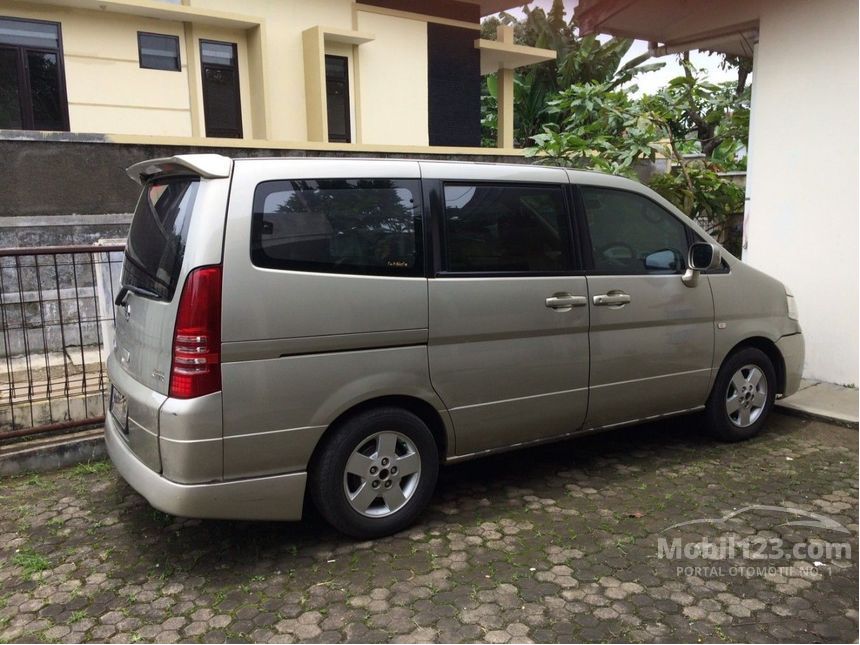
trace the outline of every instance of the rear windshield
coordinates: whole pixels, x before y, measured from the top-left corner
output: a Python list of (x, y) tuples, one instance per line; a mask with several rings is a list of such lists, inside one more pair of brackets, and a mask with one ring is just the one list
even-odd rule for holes
[(199, 178), (171, 178), (157, 180), (147, 183), (142, 190), (133, 218), (126, 248), (123, 272), (123, 285), (139, 289), (153, 298), (171, 300), (175, 290), (184, 254), (188, 228), (199, 183)]

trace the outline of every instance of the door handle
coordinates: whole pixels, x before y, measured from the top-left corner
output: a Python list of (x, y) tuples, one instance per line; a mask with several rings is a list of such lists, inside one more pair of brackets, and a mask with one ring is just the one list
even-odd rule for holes
[(564, 292), (552, 294), (554, 295), (545, 299), (545, 303), (546, 307), (554, 309), (558, 311), (567, 311), (574, 307), (578, 307), (587, 305), (587, 298), (584, 296), (578, 296)]
[(613, 291), (602, 295), (597, 295), (593, 297), (593, 304), (596, 306), (610, 306), (621, 307), (631, 302), (631, 296), (623, 292), (617, 291)]

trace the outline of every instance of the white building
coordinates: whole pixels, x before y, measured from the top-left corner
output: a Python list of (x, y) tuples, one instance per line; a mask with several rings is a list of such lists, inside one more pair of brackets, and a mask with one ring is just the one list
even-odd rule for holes
[(744, 261), (782, 280), (796, 295), (806, 339), (805, 377), (842, 384), (858, 384), (858, 109), (858, 0), (580, 0), (576, 13), (583, 32), (601, 32), (647, 40), (664, 52), (706, 49), (754, 57), (754, 65), (747, 187)]

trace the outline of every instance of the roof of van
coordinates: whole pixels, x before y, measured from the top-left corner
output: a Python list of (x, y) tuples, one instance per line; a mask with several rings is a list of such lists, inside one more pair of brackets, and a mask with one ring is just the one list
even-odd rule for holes
[(234, 162), (247, 163), (264, 161), (279, 162), (300, 162), (304, 164), (359, 161), (366, 163), (421, 163), (427, 167), (444, 165), (463, 166), (467, 165), (525, 170), (534, 178), (535, 171), (545, 170), (549, 172), (563, 170), (573, 183), (612, 188), (622, 188), (645, 195), (686, 220), (687, 224), (707, 240), (714, 241), (704, 229), (664, 198), (643, 184), (627, 178), (594, 171), (578, 170), (563, 167), (537, 164), (504, 163), (406, 158), (315, 157), (240, 157), (232, 158), (216, 154), (188, 154), (142, 161), (127, 168), (127, 174), (140, 185), (156, 175), (174, 175), (191, 174), (206, 178), (223, 178), (230, 177)]
[(642, 186), (639, 182), (620, 176), (598, 171), (568, 168), (564, 166), (536, 163), (522, 163), (441, 159), (427, 158), (385, 157), (330, 157), (281, 156), (277, 157), (232, 157), (233, 161), (237, 162), (282, 161), (300, 161), (304, 163), (336, 162), (349, 162), (353, 161), (372, 163), (409, 162), (425, 164), (445, 164), (459, 166), (485, 166), (518, 169), (526, 167), (532, 169), (565, 170), (574, 181), (587, 179), (605, 185), (613, 185)]
[[(309, 162), (354, 161), (383, 163), (388, 162), (409, 162), (460, 165), (476, 165), (518, 167), (528, 166), (533, 167), (558, 168), (566, 168), (562, 166), (534, 163), (530, 164), (525, 163), (461, 160), (408, 157), (368, 157), (350, 156), (344, 157), (322, 156), (317, 157), (297, 156), (268, 156), (264, 157), (232, 157), (233, 161), (296, 161)], [(606, 175), (607, 173), (589, 170), (574, 170), (582, 173)], [(480, 148), (476, 148), (476, 155), (480, 155)]]
[(140, 184), (157, 175), (184, 174), (190, 173), (205, 178), (224, 178), (229, 177), (234, 162), (251, 162), (270, 161), (274, 162), (299, 161), (303, 163), (350, 162), (374, 163), (407, 162), (438, 165), (494, 167), (516, 169), (530, 168), (528, 169), (565, 170), (573, 181), (584, 181), (609, 186), (643, 187), (639, 183), (626, 178), (595, 171), (572, 169), (566, 167), (535, 163), (527, 164), (505, 162), (469, 161), (415, 158), (330, 157), (301, 157), (297, 156), (271, 157), (237, 157), (233, 158), (216, 154), (186, 154), (143, 161), (133, 165), (127, 169), (127, 175)]

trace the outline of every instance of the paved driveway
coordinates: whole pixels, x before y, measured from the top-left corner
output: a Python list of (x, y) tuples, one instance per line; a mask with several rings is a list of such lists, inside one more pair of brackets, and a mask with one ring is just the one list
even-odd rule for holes
[[(717, 444), (698, 434), (696, 417), (639, 427), (463, 464), (444, 470), (432, 508), (413, 531), (374, 542), (357, 543), (334, 533), (313, 516), (297, 524), (181, 520), (154, 511), (104, 463), (2, 481), (0, 507), (0, 641), (347, 641), (701, 641), (854, 641), (858, 634), (857, 504), (857, 431), (774, 414), (766, 435), (742, 445)], [(671, 525), (723, 515), (753, 505), (728, 521)]]

